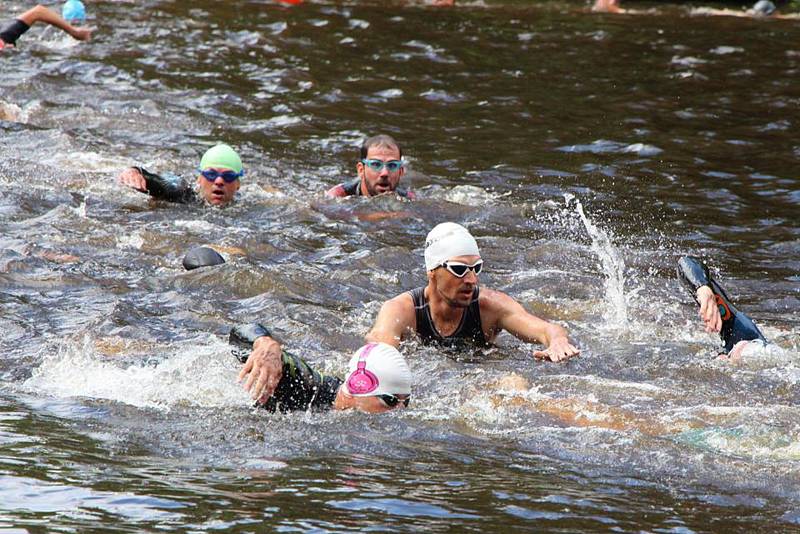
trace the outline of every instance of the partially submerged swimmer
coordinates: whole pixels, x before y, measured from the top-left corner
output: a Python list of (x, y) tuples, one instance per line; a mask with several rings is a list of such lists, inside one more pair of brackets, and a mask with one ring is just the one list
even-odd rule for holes
[(700, 315), (706, 326), (706, 332), (719, 332), (725, 347), (725, 353), (720, 356), (735, 361), (740, 361), (748, 347), (755, 347), (762, 348), (768, 344), (767, 340), (752, 320), (733, 305), (724, 289), (712, 277), (707, 266), (698, 259), (690, 256), (685, 256), (678, 261), (678, 276), (690, 290), (696, 301), (700, 306)]
[(225, 259), (215, 250), (213, 248), (202, 246), (191, 248), (191, 250), (184, 256), (182, 263), (183, 267), (187, 270), (193, 270), (198, 268), (219, 265), (225, 263)]
[(398, 142), (388, 135), (376, 135), (365, 140), (362, 144), (360, 150), (360, 158), (356, 165), (357, 178), (338, 184), (327, 191), (326, 195), (332, 197), (362, 196), (371, 197), (388, 193), (395, 193), (401, 197), (411, 199), (415, 199), (415, 193), (400, 185), (400, 181), (405, 173), (405, 163), (403, 159), (403, 152)]
[[(410, 401), (412, 376), (407, 363), (403, 357), (394, 347), (381, 343), (369, 343), (356, 351), (349, 362), (349, 371), (343, 379), (317, 372), (301, 358), (282, 349), (265, 327), (258, 323), (234, 327), (230, 333), (230, 342), (238, 348), (234, 353), (244, 365), (239, 375), (239, 381), (245, 380), (243, 386), (253, 397), (259, 405), (272, 412), (341, 410), (354, 409), (369, 413), (381, 413), (408, 406)], [(259, 353), (267, 350), (280, 351), (280, 370), (276, 378), (277, 382), (270, 394), (262, 394), (263, 375), (252, 365)]]
[(91, 30), (84, 27), (76, 27), (53, 11), (42, 5), (38, 5), (19, 16), (0, 31), (0, 50), (7, 47), (15, 47), (17, 40), (32, 27), (35, 23), (40, 22), (54, 26), (64, 31), (79, 41), (85, 41), (91, 38)]
[(134, 167), (127, 169), (119, 175), (118, 182), (160, 200), (178, 203), (190, 203), (202, 200), (211, 205), (220, 207), (231, 203), (240, 187), (240, 179), (244, 174), (244, 169), (239, 155), (227, 144), (219, 144), (206, 151), (201, 160), (195, 187), (174, 174), (157, 175), (142, 167)]

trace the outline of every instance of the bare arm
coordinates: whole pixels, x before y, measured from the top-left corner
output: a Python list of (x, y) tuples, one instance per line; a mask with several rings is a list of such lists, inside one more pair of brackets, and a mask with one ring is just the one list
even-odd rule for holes
[(366, 342), (383, 342), (398, 348), (400, 342), (409, 332), (413, 332), (416, 326), (413, 301), (412, 297), (406, 292), (383, 303), (373, 327), (366, 336)]
[(515, 300), (502, 292), (497, 291), (483, 290), (482, 295), (486, 292), (486, 297), (490, 299), (491, 309), (496, 318), (496, 326), (498, 330), (504, 329), (516, 337), (527, 342), (540, 342), (548, 347), (543, 351), (534, 351), (534, 357), (556, 361), (563, 361), (579, 354), (579, 350), (570, 343), (565, 329), (558, 325), (544, 320), (528, 312)]
[(91, 35), (91, 30), (84, 28), (80, 28), (73, 26), (53, 11), (42, 5), (38, 5), (27, 11), (17, 18), (29, 26), (37, 22), (42, 22), (56, 27), (66, 32), (77, 40), (88, 40)]

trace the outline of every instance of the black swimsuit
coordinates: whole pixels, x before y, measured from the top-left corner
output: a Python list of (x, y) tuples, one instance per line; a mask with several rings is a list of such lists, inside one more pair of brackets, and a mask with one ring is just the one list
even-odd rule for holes
[(16, 19), (4, 28), (0, 33), (0, 40), (9, 45), (15, 45), (18, 38), (26, 32), (31, 27), (19, 19)]
[(431, 317), (429, 304), (426, 300), (424, 294), (425, 286), (409, 291), (414, 302), (416, 321), (416, 331), (424, 344), (437, 343), (447, 346), (459, 345), (469, 342), (478, 346), (490, 346), (483, 332), (480, 314), (479, 299), (479, 287), (475, 288), (471, 302), (464, 312), (460, 324), (454, 333), (446, 337), (441, 335), (436, 328)]

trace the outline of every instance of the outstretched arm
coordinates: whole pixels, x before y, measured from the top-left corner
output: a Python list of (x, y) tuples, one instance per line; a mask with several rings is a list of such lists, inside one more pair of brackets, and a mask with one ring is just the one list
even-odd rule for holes
[(416, 326), (413, 299), (408, 293), (404, 293), (383, 303), (373, 327), (366, 336), (366, 342), (384, 342), (397, 348), (407, 333), (414, 330)]
[(65, 20), (55, 12), (42, 5), (38, 5), (27, 11), (17, 18), (29, 26), (31, 26), (37, 22), (42, 22), (56, 27), (66, 32), (74, 38), (83, 41), (88, 40), (91, 36), (91, 30), (85, 28), (75, 27)]
[(527, 342), (540, 342), (548, 347), (543, 351), (534, 351), (534, 357), (554, 361), (563, 361), (579, 354), (579, 350), (570, 343), (565, 329), (558, 325), (544, 320), (528, 312), (515, 300), (502, 292), (483, 290), (482, 295), (486, 292), (497, 314), (497, 330), (504, 329), (516, 337)]
[(238, 376), (239, 383), (244, 380), (243, 387), (248, 392), (252, 398), (260, 403), (265, 403), (273, 394), (282, 377), (282, 349), (279, 343), (274, 340), (267, 329), (259, 324), (237, 326), (232, 329), (230, 335), (230, 343), (241, 347), (252, 346), (252, 351), (246, 359), (243, 367)]

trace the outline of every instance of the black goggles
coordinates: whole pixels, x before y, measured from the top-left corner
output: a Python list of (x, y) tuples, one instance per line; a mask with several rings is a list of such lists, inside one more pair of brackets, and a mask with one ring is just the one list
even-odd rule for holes
[(405, 398), (401, 400), (401, 399), (394, 395), (387, 394), (377, 395), (377, 397), (389, 408), (394, 408), (398, 406), (398, 404), (402, 402), (404, 407), (408, 407), (410, 402), (410, 396)]

